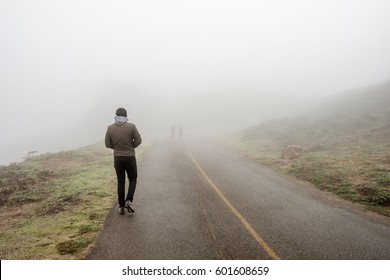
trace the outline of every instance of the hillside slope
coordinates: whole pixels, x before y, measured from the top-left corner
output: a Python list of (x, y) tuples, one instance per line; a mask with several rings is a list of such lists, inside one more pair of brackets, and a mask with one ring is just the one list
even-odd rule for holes
[[(347, 199), (361, 203), (374, 210), (390, 216), (390, 81), (385, 83), (347, 92), (334, 97), (317, 108), (313, 113), (297, 117), (271, 121), (260, 124), (243, 131), (240, 138), (236, 144), (239, 149), (248, 156), (301, 179), (310, 181), (322, 189), (332, 191)], [(282, 158), (281, 152), (288, 145), (299, 146), (302, 150), (302, 154), (294, 158)]]
[(95, 240), (102, 227), (106, 215), (116, 199), (116, 179), (112, 164), (112, 153), (101, 143), (78, 149), (57, 153), (50, 153), (29, 158), (23, 162), (0, 167), (0, 259), (82, 259), (89, 247)]

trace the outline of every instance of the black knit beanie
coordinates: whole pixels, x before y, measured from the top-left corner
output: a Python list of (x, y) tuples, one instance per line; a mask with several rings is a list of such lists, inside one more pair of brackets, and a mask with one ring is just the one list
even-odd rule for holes
[(127, 117), (127, 113), (126, 109), (122, 108), (118, 108), (116, 111), (116, 116), (120, 116)]

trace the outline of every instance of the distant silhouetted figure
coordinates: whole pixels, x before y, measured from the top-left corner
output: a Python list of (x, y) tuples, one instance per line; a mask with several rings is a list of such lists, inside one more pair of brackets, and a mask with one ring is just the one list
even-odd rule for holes
[[(116, 171), (118, 190), (119, 214), (124, 215), (124, 208), (127, 208), (128, 212), (135, 212), (132, 203), (137, 181), (137, 165), (135, 155), (135, 148), (141, 144), (142, 140), (140, 135), (135, 125), (128, 122), (127, 111), (123, 108), (118, 108), (116, 112), (115, 123), (109, 126), (108, 127), (105, 138), (105, 146), (114, 150), (114, 166)], [(126, 172), (129, 180), (129, 186), (127, 196), (125, 202), (125, 188)]]

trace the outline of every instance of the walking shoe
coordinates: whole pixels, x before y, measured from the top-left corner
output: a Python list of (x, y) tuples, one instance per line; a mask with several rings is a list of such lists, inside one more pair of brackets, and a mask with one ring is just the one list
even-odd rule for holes
[(120, 215), (124, 215), (125, 213), (124, 208), (126, 207), (119, 207), (119, 213)]
[(130, 213), (134, 213), (134, 208), (131, 201), (130, 200), (126, 200), (125, 207), (126, 207), (128, 212)]

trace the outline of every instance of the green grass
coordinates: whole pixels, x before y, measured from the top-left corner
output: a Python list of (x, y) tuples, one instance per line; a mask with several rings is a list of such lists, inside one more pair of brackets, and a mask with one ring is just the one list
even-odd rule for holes
[[(97, 144), (71, 151), (49, 154), (32, 157), (21, 163), (0, 167), (0, 219), (0, 259), (82, 259), (95, 240), (101, 229), (106, 216), (116, 200), (116, 179), (114, 170), (112, 153), (101, 144)], [(142, 155), (142, 147), (137, 154)]]
[(247, 156), (281, 172), (312, 183), (320, 189), (326, 191), (330, 191), (343, 198), (360, 204), (373, 211), (377, 212), (386, 216), (390, 216), (390, 146), (366, 143), (351, 146), (347, 144), (338, 146), (330, 145), (329, 148), (324, 147), (318, 148), (306, 149), (300, 158), (289, 160), (280, 159), (280, 153), (283, 147), (282, 145), (278, 145), (276, 141), (272, 142), (269, 138), (259, 138), (256, 139), (240, 140), (235, 141), (235, 148), (239, 150)]

